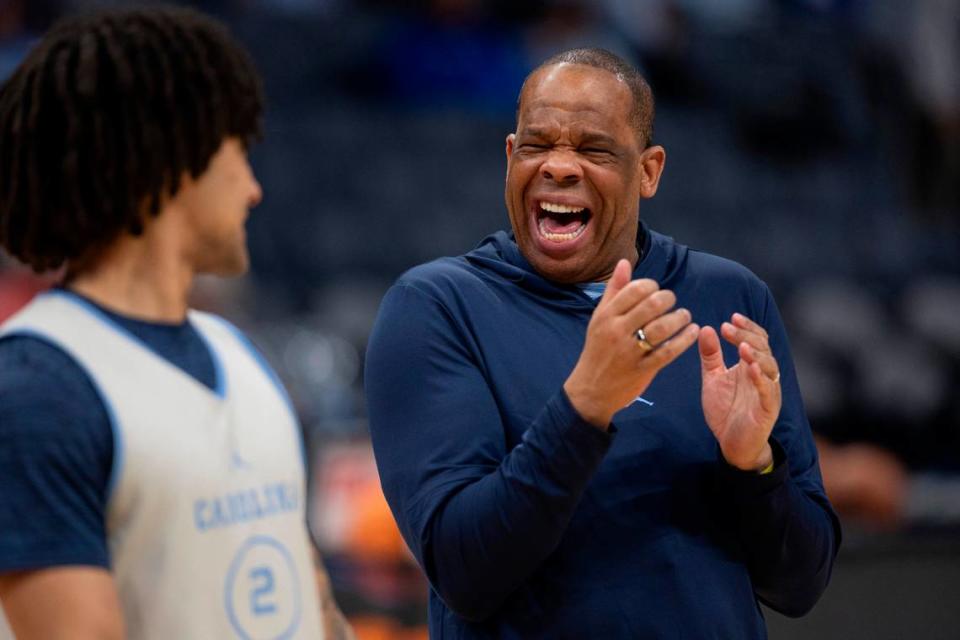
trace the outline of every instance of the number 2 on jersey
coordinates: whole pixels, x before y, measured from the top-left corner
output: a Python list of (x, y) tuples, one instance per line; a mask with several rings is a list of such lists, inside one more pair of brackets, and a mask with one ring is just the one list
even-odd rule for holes
[(254, 615), (258, 616), (276, 613), (277, 608), (275, 603), (269, 601), (269, 597), (273, 594), (275, 588), (273, 572), (268, 566), (258, 566), (252, 568), (249, 573), (249, 577), (254, 586), (250, 595), (251, 609)]

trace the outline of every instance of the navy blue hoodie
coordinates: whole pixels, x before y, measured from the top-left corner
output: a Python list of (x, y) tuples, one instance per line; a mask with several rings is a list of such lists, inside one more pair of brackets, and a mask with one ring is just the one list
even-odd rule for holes
[[(579, 356), (595, 303), (577, 287), (552, 283), (533, 271), (508, 233), (495, 233), (465, 256), (437, 260), (406, 272), (386, 294), (368, 347), (365, 379), (373, 444), (385, 494), (404, 537), (431, 582), (429, 630), (432, 638), (766, 638), (759, 600), (790, 616), (808, 612), (827, 585), (840, 538), (839, 523), (826, 498), (783, 327), (769, 289), (753, 273), (735, 263), (690, 249), (641, 226), (642, 256), (632, 276), (651, 278), (672, 291), (698, 324), (717, 327), (738, 311), (764, 325), (782, 373), (783, 406), (771, 439), (777, 467), (768, 476), (740, 472), (726, 465), (702, 415), (700, 360), (695, 345), (660, 373), (640, 399), (615, 415), (608, 433), (581, 420), (561, 388)], [(723, 344), (728, 367), (736, 361), (736, 348)]]

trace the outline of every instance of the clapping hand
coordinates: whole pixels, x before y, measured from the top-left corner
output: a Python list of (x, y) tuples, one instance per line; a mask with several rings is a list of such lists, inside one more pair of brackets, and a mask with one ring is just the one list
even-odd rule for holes
[(727, 463), (739, 469), (758, 471), (767, 467), (774, 461), (768, 440), (782, 404), (779, 367), (771, 351), (766, 331), (759, 325), (741, 314), (734, 314), (729, 322), (722, 323), (721, 332), (724, 339), (738, 347), (739, 361), (729, 369), (725, 365), (717, 332), (711, 327), (703, 327), (699, 334), (699, 349), (702, 367), (702, 403), (706, 422), (717, 440)]
[(630, 263), (622, 259), (616, 266), (603, 295), (590, 321), (584, 346), (576, 366), (564, 384), (564, 388), (573, 406), (583, 419), (605, 430), (615, 413), (630, 403), (647, 388), (660, 370), (674, 360), (696, 341), (699, 327), (691, 322), (690, 312), (685, 309), (671, 310), (676, 302), (676, 295), (668, 290), (661, 290), (655, 281), (648, 279), (630, 280)]

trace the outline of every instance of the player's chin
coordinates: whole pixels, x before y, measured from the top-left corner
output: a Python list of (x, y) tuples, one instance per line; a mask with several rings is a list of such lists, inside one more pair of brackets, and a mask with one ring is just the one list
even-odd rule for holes
[(223, 273), (219, 274), (225, 277), (232, 277), (241, 276), (247, 273), (250, 267), (250, 261), (248, 253), (245, 250), (242, 255), (237, 257), (234, 261), (225, 266)]
[(245, 246), (240, 249), (224, 253), (209, 261), (196, 272), (223, 277), (234, 277), (244, 275), (249, 270), (250, 264), (249, 254)]

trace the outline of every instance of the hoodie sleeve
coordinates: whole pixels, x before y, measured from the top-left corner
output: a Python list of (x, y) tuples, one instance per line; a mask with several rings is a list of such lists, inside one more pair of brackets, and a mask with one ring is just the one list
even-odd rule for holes
[(768, 332), (772, 350), (780, 367), (783, 404), (771, 438), (775, 462), (775, 471), (766, 475), (742, 472), (722, 463), (724, 485), (733, 502), (733, 513), (755, 591), (762, 602), (784, 615), (801, 616), (812, 608), (827, 586), (841, 539), (840, 523), (825, 494), (811, 431), (804, 409), (784, 327), (770, 291), (764, 286), (763, 291), (761, 323)]
[(386, 294), (368, 346), (365, 376), (371, 435), (384, 493), (406, 541), (441, 599), (461, 617), (477, 622), (491, 616), (558, 545), (585, 488), (608, 449), (614, 434), (597, 429), (580, 419), (561, 388), (534, 417), (518, 446), (507, 452), (500, 414), (490, 389), (468, 350), (461, 329), (439, 301), (411, 285), (397, 284)]

